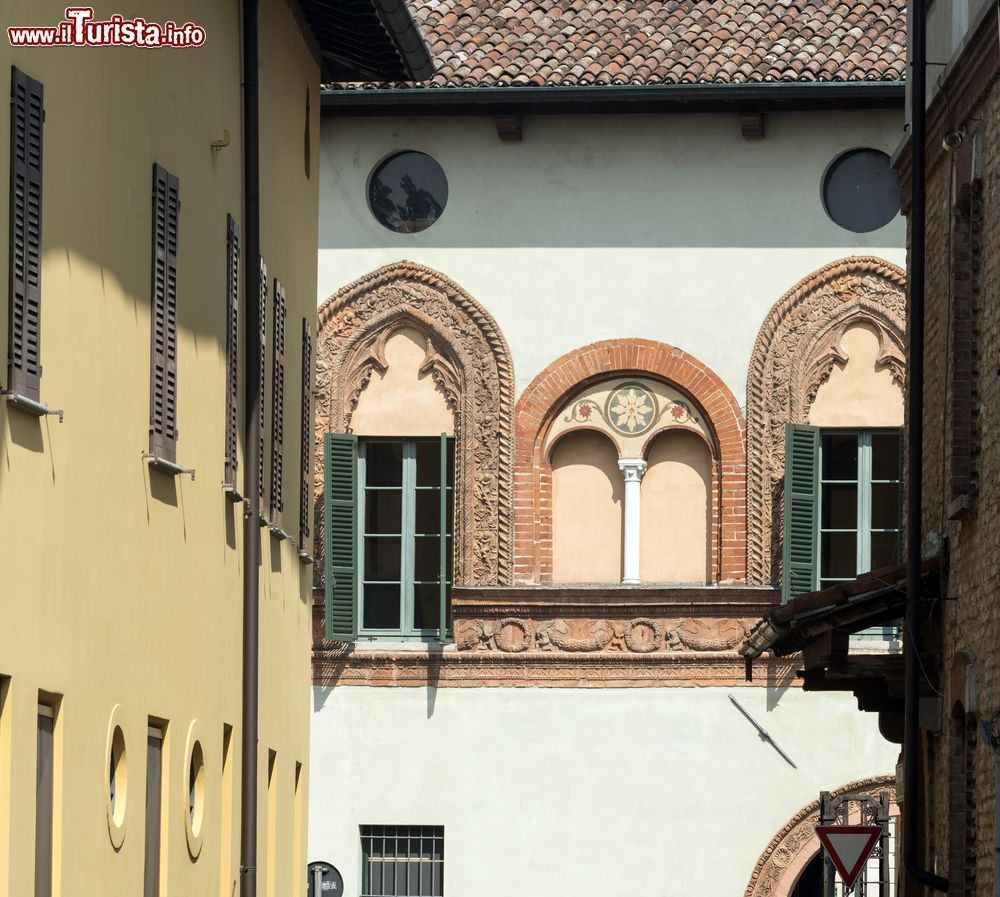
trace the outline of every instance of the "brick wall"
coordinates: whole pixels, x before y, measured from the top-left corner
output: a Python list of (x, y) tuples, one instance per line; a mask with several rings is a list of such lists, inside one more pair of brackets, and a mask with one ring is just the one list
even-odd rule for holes
[[(944, 723), (942, 733), (928, 737), (928, 819), (932, 821), (926, 863), (942, 872), (969, 848), (973, 869), (958, 872), (955, 893), (972, 893), (961, 880), (974, 879), (977, 894), (994, 894), (993, 867), (995, 773), (993, 756), (986, 738), (979, 738), (967, 759), (972, 795), (958, 794), (966, 785), (956, 777), (962, 727), (947, 725), (954, 702), (961, 700), (966, 711), (986, 720), (1000, 710), (1000, 389), (1000, 83), (992, 81), (963, 122), (950, 120), (949, 128), (966, 127), (965, 147), (977, 138), (981, 149), (980, 219), (980, 235), (971, 241), (953, 230), (966, 225), (954, 207), (961, 199), (964, 152), (930, 153), (928, 174), (924, 428), (924, 533), (935, 530), (949, 538), (950, 570), (944, 600), (934, 613), (940, 617), (944, 645), (940, 668)], [(963, 471), (963, 451), (975, 457), (979, 487), (972, 510), (956, 513), (954, 473)], [(975, 825), (964, 824), (965, 832), (948, 831), (961, 824), (959, 811), (966, 801), (974, 803)], [(974, 285), (977, 311), (976, 327), (962, 309), (963, 299)], [(969, 251), (978, 249), (978, 268)]]

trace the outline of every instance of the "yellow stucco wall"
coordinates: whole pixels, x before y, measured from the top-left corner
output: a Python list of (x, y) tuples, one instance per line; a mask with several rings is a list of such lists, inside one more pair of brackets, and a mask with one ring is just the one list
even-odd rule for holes
[[(238, 862), (241, 711), (242, 518), (223, 495), (226, 214), (233, 213), (243, 229), (239, 3), (183, 0), (165, 5), (121, 1), (96, 13), (193, 22), (205, 28), (208, 41), (199, 49), (78, 48), (12, 49), (4, 38), (0, 51), (2, 78), (13, 63), (45, 85), (41, 401), (66, 411), (64, 423), (0, 407), (0, 897), (32, 893), (34, 873), (36, 710), (40, 691), (58, 696), (54, 894), (141, 894), (147, 718), (167, 719), (161, 895), (232, 895)], [(261, 0), (262, 250), (270, 275), (283, 281), (287, 296), (284, 491), (286, 529), (296, 534), (299, 504), (300, 321), (315, 317), (318, 165), (318, 65), (286, 0)], [(274, 880), (278, 894), (301, 893), (305, 864), (311, 568), (300, 562), (293, 545), (264, 533), (261, 564), (259, 884)], [(150, 304), (151, 168), (156, 161), (180, 178), (177, 462), (197, 469), (197, 480), (150, 471), (141, 458), (148, 445)], [(123, 843), (115, 850), (106, 813), (108, 723), (115, 708), (126, 741), (128, 780)], [(193, 860), (188, 848), (186, 744), (194, 721), (205, 759), (205, 813), (200, 854)], [(49, 25), (63, 19), (62, 3), (16, 0), (5, 5), (4, 24)], [(275, 851), (267, 850), (267, 751), (275, 751)], [(6, 309), (9, 216), (0, 213), (0, 268)], [(9, 171), (9, 115), (0, 115), (0, 173)], [(223, 725), (233, 725), (230, 772), (222, 783)], [(231, 144), (216, 153), (209, 146), (229, 129)], [(6, 311), (0, 315), (0, 346), (6, 356)], [(298, 800), (294, 793), (296, 763), (302, 764)], [(267, 366), (270, 381), (270, 301)]]

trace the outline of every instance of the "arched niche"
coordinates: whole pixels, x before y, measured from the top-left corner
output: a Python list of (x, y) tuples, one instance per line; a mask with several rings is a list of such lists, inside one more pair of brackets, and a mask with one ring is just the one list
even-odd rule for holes
[(645, 455), (647, 466), (641, 485), (642, 502), (641, 507), (640, 581), (651, 583), (711, 583), (711, 513), (712, 455), (710, 447), (699, 433), (678, 428), (663, 431), (652, 440)]
[[(315, 547), (317, 585), (322, 579), (323, 530), (322, 525), (322, 433), (353, 431), (355, 412), (369, 413), (361, 399), (368, 388), (376, 388), (369, 396), (378, 396), (379, 384), (394, 376), (385, 348), (400, 330), (423, 343), (424, 356), (418, 370), (422, 398), (428, 399), (426, 377), (430, 378), (453, 416), (456, 443), (455, 502), (455, 582), (464, 585), (496, 585), (510, 582), (512, 563), (512, 452), (513, 368), (507, 343), (491, 315), (452, 280), (423, 266), (403, 261), (380, 269), (337, 291), (321, 305), (318, 313), (317, 364)], [(412, 349), (398, 343), (402, 359), (411, 358)]]
[[(739, 582), (745, 577), (745, 478), (744, 421), (736, 400), (717, 374), (693, 356), (666, 344), (640, 339), (618, 339), (589, 344), (558, 358), (537, 375), (518, 400), (515, 414), (517, 441), (515, 458), (516, 536), (514, 574), (516, 583), (551, 582), (553, 577), (552, 469), (548, 452), (558, 434), (576, 429), (597, 428), (611, 435), (624, 457), (641, 458), (657, 431), (677, 426), (701, 433), (711, 452), (711, 582)], [(637, 380), (649, 383), (648, 390), (655, 398), (655, 421), (644, 421), (642, 433), (609, 429), (608, 420), (597, 421), (593, 413), (581, 415), (581, 402), (590, 402), (603, 411), (609, 382)]]
[[(810, 422), (810, 410), (824, 384), (834, 383), (834, 394), (851, 363), (843, 340), (847, 332), (864, 343), (863, 327), (876, 334), (879, 348), (874, 361), (875, 372), (888, 374), (889, 381), (901, 389), (905, 379), (905, 275), (902, 269), (884, 260), (871, 257), (852, 257), (829, 264), (800, 281), (774, 305), (760, 328), (752, 354), (747, 379), (747, 581), (753, 585), (775, 582), (779, 574), (781, 550), (781, 488), (784, 472), (784, 424)], [(830, 408), (824, 395), (821, 411), (824, 415)]]
[(622, 524), (624, 485), (618, 466), (618, 451), (606, 434), (590, 429), (578, 429), (562, 436), (551, 449), (550, 460), (552, 475), (552, 582), (619, 583), (622, 575)]

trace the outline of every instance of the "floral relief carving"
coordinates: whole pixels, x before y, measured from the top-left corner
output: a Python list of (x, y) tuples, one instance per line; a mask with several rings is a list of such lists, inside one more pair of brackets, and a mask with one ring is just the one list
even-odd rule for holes
[(512, 442), (513, 374), (509, 350), (495, 320), (476, 302), (448, 278), (422, 266), (405, 262), (380, 269), (334, 293), (319, 309), (316, 386), (316, 431), (315, 574), (318, 586), (323, 576), (322, 465), (322, 438), (325, 431), (348, 432), (359, 398), (375, 371), (385, 372), (384, 342), (397, 328), (410, 326), (425, 334), (427, 349), (420, 370), (430, 375), (455, 415), (456, 456), (455, 461), (455, 578), (462, 584), (486, 585), (510, 582), (512, 557)]
[(798, 283), (776, 303), (762, 325), (752, 353), (747, 382), (747, 582), (763, 585), (778, 580), (781, 553), (780, 534), (781, 488), (784, 472), (784, 429), (787, 422), (806, 422), (817, 392), (836, 366), (846, 362), (841, 345), (845, 329), (859, 323), (871, 324), (879, 334), (878, 367), (888, 369), (896, 383), (905, 383), (905, 275), (901, 268), (881, 259), (870, 257), (852, 257), (829, 264)]

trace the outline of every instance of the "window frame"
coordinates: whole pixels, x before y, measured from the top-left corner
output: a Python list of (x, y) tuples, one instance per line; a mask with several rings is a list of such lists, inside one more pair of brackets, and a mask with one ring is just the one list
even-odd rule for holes
[[(902, 554), (902, 463), (901, 456), (896, 480), (872, 479), (872, 437), (878, 435), (893, 435), (898, 437), (902, 448), (903, 428), (882, 427), (864, 428), (836, 427), (820, 427), (819, 431), (817, 491), (816, 559), (813, 587), (818, 590), (840, 583), (849, 581), (872, 570), (871, 559), (871, 538), (873, 532), (894, 532), (898, 534), (896, 556), (897, 563)], [(858, 450), (857, 473), (855, 480), (828, 480), (823, 476), (824, 442), (827, 436), (852, 435), (857, 436)], [(823, 505), (824, 485), (837, 483), (854, 483), (857, 491), (854, 530), (823, 527)], [(823, 534), (831, 532), (854, 532), (856, 536), (856, 554), (854, 575), (850, 577), (823, 577)], [(897, 516), (898, 527), (892, 528), (872, 528), (872, 487), (879, 484), (893, 484), (897, 486), (899, 501)]]
[[(419, 487), (416, 482), (416, 447), (418, 443), (440, 444), (441, 437), (359, 436), (357, 445), (355, 543), (357, 637), (375, 640), (425, 641), (437, 638), (441, 628), (418, 628), (414, 625), (415, 605), (415, 585), (426, 583), (415, 579), (415, 538), (431, 535), (440, 541), (440, 534), (416, 533), (416, 495), (419, 488), (440, 493), (441, 485)], [(367, 446), (379, 443), (383, 444), (402, 443), (402, 474), (399, 488), (401, 492), (401, 533), (377, 535), (398, 535), (400, 542), (400, 626), (396, 629), (365, 627), (365, 584), (366, 501), (368, 488), (366, 481), (367, 467)], [(446, 438), (450, 456), (451, 483), (444, 484), (452, 523), (449, 529), (445, 520), (448, 558), (454, 565), (454, 464), (455, 442), (453, 435)], [(445, 578), (446, 598), (446, 633), (451, 637), (451, 591), (453, 587), (454, 568), (450, 578)]]

